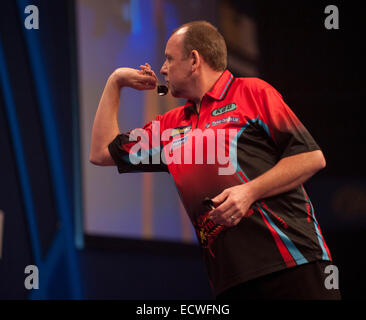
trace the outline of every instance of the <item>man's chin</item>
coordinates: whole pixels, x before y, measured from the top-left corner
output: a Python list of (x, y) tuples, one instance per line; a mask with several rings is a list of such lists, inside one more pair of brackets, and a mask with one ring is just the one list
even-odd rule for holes
[(180, 94), (178, 94), (180, 93), (174, 90), (171, 90), (171, 95), (176, 98), (181, 98)]
[(178, 98), (185, 98), (184, 94), (182, 92), (175, 90), (174, 89), (170, 87), (169, 90), (170, 88), (170, 92), (173, 97)]
[(169, 84), (168, 86), (170, 94), (174, 97), (176, 98), (180, 98), (187, 99), (186, 95), (181, 91), (183, 90), (177, 90), (176, 87), (174, 87)]

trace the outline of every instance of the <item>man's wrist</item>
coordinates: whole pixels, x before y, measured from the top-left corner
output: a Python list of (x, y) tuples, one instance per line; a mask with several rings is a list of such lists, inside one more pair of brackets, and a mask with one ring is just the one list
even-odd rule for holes
[(115, 86), (119, 88), (125, 87), (126, 85), (124, 77), (122, 76), (122, 72), (121, 68), (118, 68), (111, 74), (108, 80), (111, 84), (111, 85)]
[(249, 199), (252, 205), (254, 203), (261, 198), (260, 189), (256, 180), (251, 180), (253, 181), (250, 181), (245, 184), (246, 188), (246, 192)]

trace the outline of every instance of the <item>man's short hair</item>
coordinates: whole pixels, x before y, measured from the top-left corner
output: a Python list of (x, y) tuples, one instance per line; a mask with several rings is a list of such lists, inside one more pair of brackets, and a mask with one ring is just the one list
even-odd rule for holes
[(192, 50), (197, 50), (211, 68), (217, 71), (224, 71), (227, 67), (227, 47), (224, 39), (215, 26), (206, 21), (192, 21), (181, 26), (174, 31), (173, 34), (182, 29), (187, 28), (184, 34), (183, 43), (183, 55), (186, 59), (191, 54)]

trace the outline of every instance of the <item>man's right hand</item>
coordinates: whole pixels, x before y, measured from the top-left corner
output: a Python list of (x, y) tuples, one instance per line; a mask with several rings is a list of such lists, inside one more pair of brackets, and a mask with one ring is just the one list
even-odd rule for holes
[(120, 87), (129, 87), (133, 88), (137, 90), (151, 90), (155, 89), (158, 81), (156, 76), (149, 66), (141, 66), (141, 70), (134, 69), (130, 68), (119, 68), (114, 71), (111, 76), (112, 80), (116, 82)]

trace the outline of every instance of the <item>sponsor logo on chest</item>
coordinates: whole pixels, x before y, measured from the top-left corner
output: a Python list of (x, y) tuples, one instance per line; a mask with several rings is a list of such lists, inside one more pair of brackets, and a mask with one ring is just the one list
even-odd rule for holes
[(170, 136), (171, 138), (176, 136), (178, 135), (185, 134), (191, 130), (191, 124), (187, 126), (186, 126), (179, 127), (172, 129)]
[(232, 117), (230, 116), (225, 118), (213, 121), (205, 124), (205, 129), (222, 124), (227, 123), (239, 123), (239, 117)]
[(235, 110), (237, 107), (235, 103), (231, 103), (231, 104), (226, 105), (222, 107), (216, 109), (212, 111), (211, 115), (214, 116), (218, 116), (231, 111)]
[(184, 144), (188, 140), (188, 136), (183, 136), (183, 137), (173, 140), (171, 146), (170, 151), (171, 151), (175, 149)]

